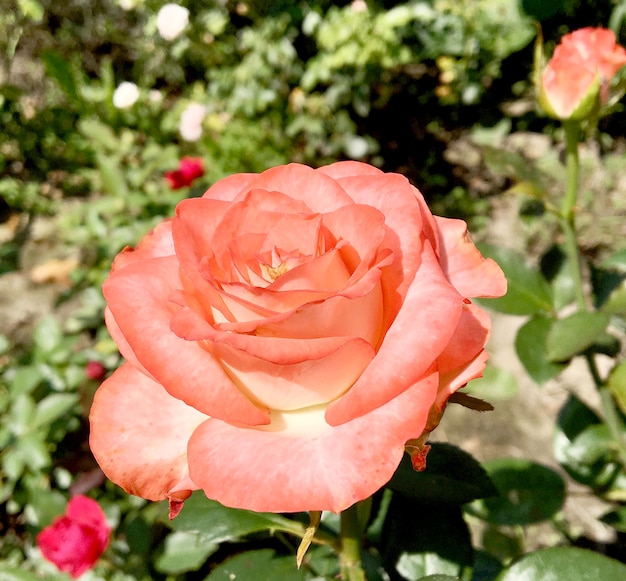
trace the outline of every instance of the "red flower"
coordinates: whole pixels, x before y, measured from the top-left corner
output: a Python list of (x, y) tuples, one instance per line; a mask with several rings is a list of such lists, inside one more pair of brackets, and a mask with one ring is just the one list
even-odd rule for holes
[(98, 381), (104, 378), (106, 374), (107, 370), (101, 362), (95, 361), (89, 361), (85, 367), (85, 373), (88, 378), (92, 380)]
[(204, 175), (204, 167), (202, 158), (183, 157), (180, 161), (178, 169), (165, 172), (164, 176), (168, 183), (171, 189), (176, 190), (181, 188), (190, 186), (194, 180)]
[(597, 105), (598, 95), (602, 105), (608, 101), (611, 82), (613, 78), (626, 63), (626, 50), (616, 43), (615, 34), (609, 29), (587, 27), (573, 32), (564, 36), (543, 72), (539, 89), (539, 101), (543, 109), (550, 115), (560, 119), (583, 118), (589, 115)]
[(401, 175), (383, 172), (365, 163), (342, 162), (316, 169), (297, 164), (276, 167), (259, 174), (237, 174), (216, 182), (202, 197), (181, 201), (173, 218), (160, 224), (133, 249), (118, 254), (103, 289), (108, 305), (105, 322), (127, 361), (99, 387), (91, 412), (91, 449), (106, 475), (129, 492), (153, 500), (169, 498), (173, 516), (194, 489), (228, 506), (275, 513), (320, 510), (341, 511), (373, 494), (390, 480), (404, 453), (406, 443), (435, 428), (450, 396), (484, 370), (490, 317), (469, 298), (502, 296), (507, 288), (503, 273), (492, 260), (485, 260), (470, 239), (464, 221), (433, 217), (420, 192)]
[(57, 566), (61, 571), (69, 573), (73, 578), (77, 578), (85, 572), (93, 567), (108, 545), (111, 531), (107, 523), (105, 515), (97, 502), (85, 496), (80, 495), (72, 498), (67, 506), (65, 515), (54, 520), (52, 524), (44, 528), (37, 536), (37, 543), (43, 556)]

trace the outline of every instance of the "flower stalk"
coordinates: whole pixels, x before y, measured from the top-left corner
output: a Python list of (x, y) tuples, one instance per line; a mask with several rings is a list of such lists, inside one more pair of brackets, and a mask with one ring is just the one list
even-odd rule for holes
[[(575, 220), (575, 209), (577, 200), (579, 184), (579, 159), (578, 150), (580, 130), (580, 122), (571, 119), (563, 122), (565, 133), (566, 157), (566, 181), (565, 194), (561, 205), (560, 220), (564, 237), (565, 251), (574, 285), (576, 305), (579, 312), (588, 311), (583, 287), (580, 263), (580, 254), (576, 239)], [(599, 373), (593, 353), (586, 353), (586, 360), (595, 384), (599, 392), (603, 416), (615, 443), (616, 450), (624, 467), (626, 467), (626, 442), (623, 437), (624, 430), (616, 406), (615, 401), (605, 381)]]
[(341, 525), (340, 534), (341, 538), (340, 561), (341, 574), (344, 581), (366, 581), (365, 573), (362, 566), (361, 551), (361, 544), (362, 530), (359, 507), (359, 502), (341, 513)]
[(572, 120), (564, 121), (566, 153), (566, 184), (565, 193), (562, 203), (560, 215), (562, 231), (564, 235), (565, 251), (574, 285), (576, 302), (579, 311), (586, 311), (586, 305), (583, 288), (579, 252), (575, 232), (575, 208), (578, 194), (579, 172), (579, 160), (578, 151), (580, 123)]

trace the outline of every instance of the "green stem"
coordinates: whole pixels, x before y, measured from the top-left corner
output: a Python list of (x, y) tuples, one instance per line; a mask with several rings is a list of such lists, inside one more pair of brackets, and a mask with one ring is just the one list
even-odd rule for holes
[(341, 513), (341, 548), (340, 553), (341, 573), (344, 581), (366, 581), (361, 559), (361, 545), (362, 529), (360, 524), (359, 511), (359, 504), (357, 503)]
[(607, 385), (602, 385), (599, 389), (599, 391), (604, 419), (608, 427), (616, 446), (617, 450), (623, 469), (626, 470), (626, 442), (624, 439), (624, 428), (616, 407), (614, 398)]
[[(570, 267), (575, 290), (577, 308), (579, 312), (588, 311), (583, 288), (580, 264), (580, 255), (576, 239), (575, 222), (575, 208), (578, 194), (579, 174), (579, 162), (578, 151), (580, 124), (576, 121), (569, 121), (563, 122), (566, 144), (566, 184), (565, 195), (562, 202), (560, 218), (565, 241), (565, 251)], [(603, 415), (617, 448), (622, 464), (626, 469), (626, 442), (623, 436), (624, 430), (612, 394), (599, 373), (593, 353), (587, 353), (586, 358), (589, 369), (600, 396)]]
[(565, 195), (563, 199), (560, 213), (561, 225), (564, 236), (565, 251), (569, 265), (574, 286), (577, 306), (579, 311), (586, 311), (586, 306), (583, 288), (579, 252), (575, 232), (575, 208), (578, 194), (579, 168), (578, 146), (580, 125), (575, 121), (564, 121), (566, 145), (566, 182)]

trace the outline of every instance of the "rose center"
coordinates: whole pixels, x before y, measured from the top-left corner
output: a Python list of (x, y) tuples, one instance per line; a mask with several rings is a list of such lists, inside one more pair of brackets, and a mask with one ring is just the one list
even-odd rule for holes
[(263, 273), (266, 280), (269, 278), (273, 282), (288, 271), (288, 265), (285, 260), (275, 267), (265, 264), (260, 265)]

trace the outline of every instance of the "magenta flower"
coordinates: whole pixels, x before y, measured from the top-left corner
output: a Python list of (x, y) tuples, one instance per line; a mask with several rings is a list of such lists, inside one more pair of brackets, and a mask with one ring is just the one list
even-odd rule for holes
[(181, 188), (190, 186), (194, 180), (204, 175), (204, 167), (202, 158), (184, 157), (180, 160), (178, 169), (165, 172), (164, 176), (171, 189), (176, 190)]
[(109, 544), (111, 530), (107, 523), (105, 515), (97, 502), (85, 496), (79, 495), (72, 498), (69, 502), (64, 515), (55, 519), (52, 524), (44, 528), (37, 536), (37, 543), (43, 556), (57, 566), (59, 570), (70, 574), (73, 578), (77, 578), (93, 567)]

